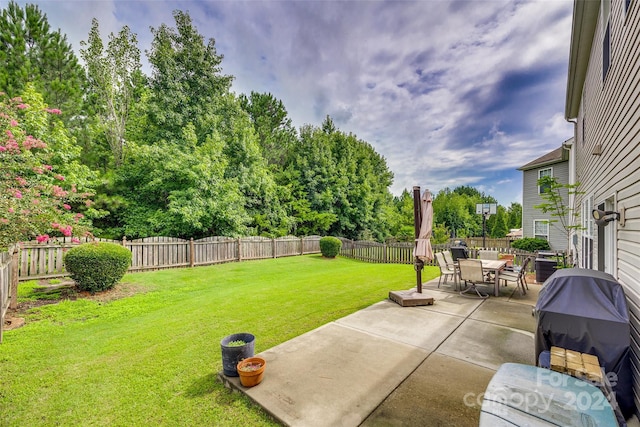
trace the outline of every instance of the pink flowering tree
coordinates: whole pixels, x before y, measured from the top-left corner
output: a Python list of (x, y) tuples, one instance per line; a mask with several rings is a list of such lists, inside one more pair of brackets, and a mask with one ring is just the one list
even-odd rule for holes
[[(79, 192), (75, 184), (70, 182), (65, 176), (62, 169), (53, 161), (55, 157), (65, 156), (58, 149), (52, 150), (45, 141), (33, 134), (44, 134), (47, 124), (46, 120), (39, 124), (44, 128), (31, 134), (27, 129), (33, 127), (33, 107), (19, 98), (9, 99), (1, 93), (0, 102), (0, 179), (0, 250), (18, 242), (35, 239), (43, 243), (57, 237), (83, 236), (89, 232), (88, 222), (76, 208), (90, 206), (89, 194)], [(60, 111), (44, 108), (44, 113), (56, 115)]]

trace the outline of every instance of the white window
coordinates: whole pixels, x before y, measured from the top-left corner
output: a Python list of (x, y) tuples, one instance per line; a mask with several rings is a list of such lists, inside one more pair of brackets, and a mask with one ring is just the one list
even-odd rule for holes
[[(542, 169), (538, 170), (538, 180), (545, 177), (552, 177), (553, 173), (552, 168), (544, 168), (546, 169)], [(547, 186), (538, 186), (538, 190), (539, 194), (542, 194), (547, 191), (549, 187)]]
[(535, 238), (537, 238), (547, 240), (549, 239), (549, 221), (547, 220), (534, 220), (534, 231), (533, 233)]

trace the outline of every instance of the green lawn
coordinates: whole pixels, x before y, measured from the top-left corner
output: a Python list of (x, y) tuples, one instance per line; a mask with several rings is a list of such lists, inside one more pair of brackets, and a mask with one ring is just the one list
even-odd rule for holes
[[(0, 345), (0, 426), (126, 426), (149, 425), (180, 426), (255, 426), (276, 424), (264, 412), (239, 393), (232, 393), (215, 380), (222, 367), (219, 340), (233, 332), (250, 332), (256, 336), (255, 351), (260, 352), (326, 323), (385, 299), (389, 291), (407, 289), (415, 285), (415, 273), (411, 265), (371, 264), (340, 258), (330, 260), (313, 255), (184, 269), (175, 269), (126, 275), (122, 282), (139, 288), (138, 294), (109, 302), (79, 299), (31, 310), (24, 328), (5, 332), (4, 343)], [(438, 268), (428, 266), (422, 274), (425, 281), (438, 276)]]

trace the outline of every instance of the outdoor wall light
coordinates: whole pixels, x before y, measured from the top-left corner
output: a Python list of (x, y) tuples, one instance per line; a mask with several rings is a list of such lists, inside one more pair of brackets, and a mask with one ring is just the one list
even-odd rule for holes
[(592, 209), (592, 216), (598, 226), (606, 226), (610, 222), (615, 220), (619, 221), (620, 226), (624, 227), (625, 220), (624, 215), (624, 207), (620, 207), (620, 212), (612, 211), (606, 211), (598, 209)]

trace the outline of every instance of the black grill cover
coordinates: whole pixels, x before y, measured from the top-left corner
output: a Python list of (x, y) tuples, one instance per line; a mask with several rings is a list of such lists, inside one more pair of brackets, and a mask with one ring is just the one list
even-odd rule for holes
[(456, 261), (459, 259), (467, 259), (468, 257), (468, 251), (467, 247), (463, 246), (454, 246), (450, 248), (453, 260)]
[(598, 356), (601, 365), (610, 378), (615, 374), (611, 382), (621, 411), (626, 418), (632, 415), (635, 407), (633, 398), (630, 356), (630, 331), (629, 314), (623, 288), (610, 274), (590, 269), (571, 268), (558, 270), (546, 280), (540, 292), (535, 309), (537, 323), (535, 341), (535, 356), (537, 361), (541, 352), (556, 346)]

